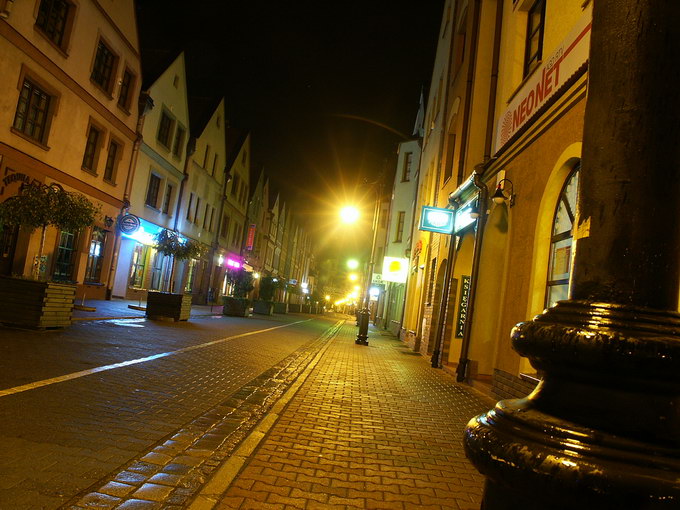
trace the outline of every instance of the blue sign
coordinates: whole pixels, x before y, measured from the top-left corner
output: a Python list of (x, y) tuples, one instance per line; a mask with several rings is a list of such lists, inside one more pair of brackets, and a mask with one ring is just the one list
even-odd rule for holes
[(140, 227), (141, 223), (140, 218), (132, 214), (126, 214), (119, 217), (118, 224), (120, 231), (124, 234), (130, 235), (135, 233)]
[(476, 221), (476, 216), (473, 217), (473, 213), (477, 212), (477, 198), (475, 197), (464, 204), (459, 208), (456, 215), (455, 224), (455, 232), (458, 233), (459, 232), (471, 224)]
[(421, 215), (421, 219), (419, 229), (424, 231), (428, 231), (446, 234), (451, 234), (454, 230), (455, 216), (455, 211), (453, 210), (428, 206), (423, 206)]

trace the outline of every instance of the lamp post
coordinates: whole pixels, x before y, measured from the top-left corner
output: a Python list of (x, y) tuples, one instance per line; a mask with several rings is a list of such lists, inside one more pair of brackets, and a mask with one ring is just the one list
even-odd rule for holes
[(376, 188), (376, 197), (372, 222), (372, 230), (373, 234), (372, 239), (369, 260), (366, 268), (363, 307), (358, 314), (358, 323), (359, 329), (355, 343), (358, 345), (368, 346), (368, 328), (370, 316), (370, 289), (375, 261), (374, 262), (375, 247), (377, 238), (380, 201), (380, 193)]

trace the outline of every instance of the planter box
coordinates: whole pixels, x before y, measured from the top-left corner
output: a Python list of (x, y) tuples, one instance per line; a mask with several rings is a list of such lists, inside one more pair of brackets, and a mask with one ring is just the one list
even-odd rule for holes
[(71, 325), (76, 289), (75, 285), (52, 282), (44, 282), (6, 277), (1, 277), (0, 282), (0, 322), (7, 324), (38, 329), (50, 329), (61, 328)]
[(274, 303), (274, 313), (277, 314), (286, 314), (288, 311), (288, 307), (287, 303), (276, 302), (278, 303)]
[(175, 321), (185, 321), (189, 319), (191, 311), (192, 298), (192, 294), (179, 294), (160, 292), (153, 292), (149, 291), (147, 295), (147, 299), (146, 316), (151, 319), (171, 319)]
[(288, 312), (293, 313), (300, 313), (301, 311), (301, 305), (299, 304), (289, 304), (288, 307)]
[(274, 311), (274, 303), (269, 301), (264, 301), (256, 300), (253, 304), (253, 312), (257, 314), (269, 315), (273, 315)]
[(231, 316), (246, 317), (249, 315), (250, 301), (246, 298), (238, 298), (226, 296), (223, 299), (223, 315)]

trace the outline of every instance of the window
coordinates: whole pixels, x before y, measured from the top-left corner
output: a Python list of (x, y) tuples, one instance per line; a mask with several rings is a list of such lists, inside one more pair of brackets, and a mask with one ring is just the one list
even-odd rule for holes
[(148, 247), (142, 244), (136, 243), (133, 251), (130, 278), (129, 283), (130, 287), (137, 288), (143, 288), (145, 264), (147, 256)]
[(114, 73), (114, 67), (116, 58), (114, 54), (104, 42), (100, 40), (96, 51), (95, 60), (91, 76), (92, 81), (93, 81), (107, 92), (110, 92), (111, 83), (111, 79)]
[(206, 204), (204, 214), (203, 222), (202, 227), (205, 230), (208, 225), (209, 214), (210, 208), (210, 206), (207, 202)]
[(549, 268), (546, 295), (546, 306), (553, 306), (558, 300), (568, 299), (569, 282), (571, 267), (574, 220), (578, 195), (578, 189), (579, 167), (577, 166), (568, 177), (562, 190), (557, 205), (554, 218), (551, 240)]
[(211, 211), (209, 224), (208, 228), (209, 232), (213, 232), (213, 222), (214, 218), (215, 208), (211, 208)]
[(206, 148), (203, 161), (202, 167), (207, 170), (207, 166), (209, 158), (210, 146), (211, 145), (206, 145)]
[(405, 211), (398, 211), (398, 218), (396, 228), (395, 238), (394, 242), (397, 243), (402, 242), (404, 225), (405, 217)]
[(76, 245), (76, 237), (75, 233), (65, 231), (61, 231), (56, 254), (55, 266), (53, 276), (54, 280), (72, 280), (72, 276), (75, 259)]
[(196, 270), (197, 261), (193, 259), (189, 262), (188, 273), (186, 282), (185, 287), (185, 292), (191, 293), (193, 288)]
[(236, 197), (239, 186), (240, 179), (238, 174), (234, 174), (232, 186), (231, 191), (231, 195), (235, 197)]
[(199, 211), (201, 199), (197, 195), (196, 199), (196, 203), (194, 217), (194, 223), (198, 225), (199, 221)]
[(61, 48), (65, 47), (65, 36), (71, 8), (71, 4), (64, 0), (41, 0), (35, 25), (46, 35), (48, 39)]
[(161, 114), (157, 139), (162, 145), (169, 149), (170, 145), (171, 136), (173, 125), (173, 119), (163, 110)]
[(413, 160), (413, 152), (407, 152), (404, 157), (404, 161), (403, 165), (401, 182), (406, 182), (410, 180), (412, 160)]
[(155, 208), (157, 208), (158, 198), (160, 187), (161, 182), (161, 178), (151, 172), (150, 176), (145, 203), (148, 206)]
[(444, 173), (444, 182), (451, 178), (453, 173), (454, 159), (455, 146), (456, 140), (456, 134), (452, 133), (449, 133), (447, 139), (447, 148), (445, 164)]
[(213, 175), (214, 176), (217, 165), (218, 158), (218, 154), (216, 153), (215, 153), (212, 164), (211, 175)]
[(223, 216), (220, 235), (222, 237), (226, 239), (228, 236), (229, 224), (229, 220), (228, 216), (224, 215)]
[(173, 145), (173, 155), (178, 158), (182, 158), (182, 148), (186, 131), (183, 127), (178, 125), (175, 133), (175, 137)]
[(166, 193), (165, 193), (163, 205), (162, 212), (166, 214), (169, 214), (171, 202), (172, 197), (173, 187), (171, 184), (167, 184), (166, 189)]
[(109, 146), (104, 172), (104, 180), (112, 183), (115, 182), (116, 169), (117, 167), (120, 152), (120, 145), (113, 140), (111, 140)]
[(545, 15), (545, 0), (537, 0), (528, 11), (524, 66), (524, 75), (525, 77), (537, 67), (542, 57), (542, 51)]
[(99, 149), (99, 141), (101, 137), (101, 133), (99, 129), (91, 125), (88, 130), (86, 144), (82, 164), (82, 168), (93, 173), (96, 171), (96, 166)]
[(191, 214), (193, 198), (193, 193), (190, 193), (189, 201), (188, 203), (186, 219), (189, 221), (191, 221)]
[(121, 82), (118, 99), (118, 105), (124, 109), (129, 110), (132, 89), (133, 79), (133, 75), (130, 70), (126, 68), (121, 79)]
[(84, 280), (87, 282), (100, 282), (106, 236), (106, 231), (95, 226), (92, 231)]
[(20, 93), (14, 120), (12, 127), (30, 138), (41, 143), (45, 143), (49, 109), (52, 97), (30, 81), (26, 79), (23, 83)]

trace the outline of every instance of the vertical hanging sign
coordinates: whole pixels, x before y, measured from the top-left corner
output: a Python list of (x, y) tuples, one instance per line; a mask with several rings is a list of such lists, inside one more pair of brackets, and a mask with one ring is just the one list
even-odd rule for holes
[(467, 319), (467, 313), (469, 301), (469, 297), (471, 277), (467, 275), (462, 275), (461, 277), (462, 283), (461, 292), (458, 310), (458, 318), (456, 324), (456, 332), (455, 334), (456, 338), (462, 338), (464, 335), (465, 327)]
[(251, 251), (253, 250), (255, 235), (256, 225), (254, 224), (250, 224), (248, 231), (246, 246), (247, 251)]

